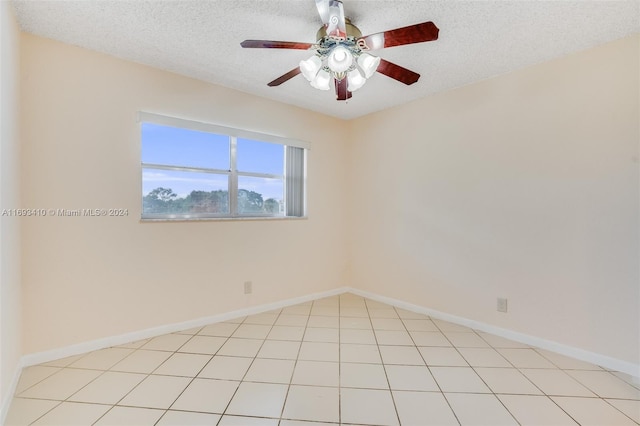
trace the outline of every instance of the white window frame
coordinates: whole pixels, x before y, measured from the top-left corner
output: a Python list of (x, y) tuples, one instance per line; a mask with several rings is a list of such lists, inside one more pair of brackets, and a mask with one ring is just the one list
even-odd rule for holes
[[(310, 143), (274, 135), (217, 125), (203, 122), (140, 111), (138, 115), (138, 121), (141, 127), (142, 123), (151, 123), (166, 126), (229, 136), (230, 140), (230, 169), (226, 170), (181, 166), (145, 163), (141, 162), (141, 185), (140, 189), (141, 203), (144, 198), (143, 189), (143, 169), (150, 169), (199, 172), (224, 175), (228, 175), (228, 192), (229, 214), (213, 214), (201, 213), (179, 214), (144, 214), (144, 205), (141, 205), (141, 221), (182, 221), (205, 220), (272, 219), (303, 219), (307, 217), (307, 195), (306, 186), (307, 154), (310, 149)], [(241, 176), (282, 179), (285, 189), (284, 204), (284, 213), (275, 215), (264, 213), (242, 214), (238, 212), (238, 178)], [(238, 171), (237, 166), (237, 139), (246, 139), (254, 141), (283, 145), (285, 154), (283, 174), (279, 175), (265, 173)], [(287, 215), (289, 210), (287, 193), (289, 186), (287, 172), (290, 168), (287, 162), (287, 147), (302, 148), (302, 163), (297, 166), (302, 168), (303, 174), (300, 181), (294, 184), (302, 195), (303, 199), (293, 211), (299, 212), (295, 215)], [(142, 159), (142, 142), (140, 138), (140, 151)], [(139, 133), (142, 138), (141, 128)]]

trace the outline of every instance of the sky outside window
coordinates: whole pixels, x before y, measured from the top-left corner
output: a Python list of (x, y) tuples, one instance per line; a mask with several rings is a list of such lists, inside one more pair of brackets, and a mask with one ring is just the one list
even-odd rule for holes
[(215, 134), (148, 123), (142, 123), (142, 163), (156, 164), (224, 170), (230, 170), (229, 136)]
[(284, 165), (284, 145), (261, 142), (238, 138), (237, 141), (237, 169), (241, 172), (252, 172), (279, 175), (283, 175)]
[[(230, 136), (148, 123), (142, 123), (142, 163), (148, 164), (227, 171), (230, 169)], [(193, 171), (166, 170), (147, 167), (143, 167), (143, 197), (158, 188), (170, 189), (180, 198), (185, 198), (193, 191), (207, 191), (228, 190), (228, 175)], [(241, 172), (261, 173), (282, 176), (284, 168), (284, 146), (282, 145), (237, 138), (237, 169)], [(260, 193), (265, 201), (270, 198), (281, 201), (284, 197), (284, 187), (282, 179), (273, 179), (265, 177), (245, 177), (239, 176), (239, 188)]]

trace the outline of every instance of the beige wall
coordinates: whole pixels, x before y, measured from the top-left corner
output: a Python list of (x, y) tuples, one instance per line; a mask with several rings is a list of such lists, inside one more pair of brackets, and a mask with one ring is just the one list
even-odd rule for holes
[[(20, 207), (19, 175), (19, 159), (20, 153), (18, 119), (19, 101), (19, 61), (20, 33), (9, 2), (1, 1), (0, 6), (0, 212), (6, 209), (14, 209)], [(17, 369), (21, 354), (21, 289), (20, 266), (20, 218), (1, 215), (0, 222), (0, 402), (5, 398)]]
[[(432, 97), (395, 109), (346, 122), (26, 34), (21, 41), (23, 157), (21, 183), (25, 208), (129, 208), (127, 218), (34, 218), (23, 221), (24, 354), (32, 353), (161, 325), (180, 322), (347, 285), (449, 313), (636, 363), (639, 357), (638, 185), (638, 36)], [(309, 160), (309, 220), (295, 221), (171, 223), (140, 223), (139, 141), (135, 113), (140, 109), (310, 141), (313, 145)], [(495, 312), (495, 297), (509, 298), (509, 314)], [(254, 296), (242, 295), (242, 282), (254, 281)]]
[[(343, 123), (314, 113), (26, 34), (22, 35), (23, 109), (24, 156), (22, 173), (23, 205), (41, 208), (129, 208), (128, 218), (50, 217), (25, 220), (23, 246), (25, 353), (32, 353), (162, 325), (180, 322), (345, 286), (346, 252), (342, 244), (347, 225), (342, 213), (346, 167), (341, 139)], [(305, 140), (313, 144), (308, 159), (309, 219), (302, 220), (178, 223), (141, 223), (139, 132), (135, 114), (142, 110)], [(243, 281), (253, 280), (253, 296), (243, 295)]]
[[(638, 144), (640, 139), (639, 80), (639, 36), (634, 36), (574, 55), (421, 100), (408, 105), (355, 120), (351, 123), (351, 210), (353, 214), (352, 284), (359, 288), (441, 311), (635, 363), (639, 361), (639, 202)], [(509, 314), (496, 313), (496, 297), (508, 297)]]

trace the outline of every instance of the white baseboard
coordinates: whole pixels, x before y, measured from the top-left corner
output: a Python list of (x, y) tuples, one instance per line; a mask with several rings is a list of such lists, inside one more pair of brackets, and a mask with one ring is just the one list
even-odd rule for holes
[(69, 346), (22, 356), (22, 366), (27, 367), (97, 350), (150, 338), (170, 333), (186, 330), (236, 318), (260, 313), (306, 302), (343, 293), (349, 290), (346, 286), (335, 289), (284, 300), (237, 310), (207, 317), (177, 323), (169, 324), (125, 334), (98, 339)]
[[(216, 315), (178, 323), (170, 324), (134, 332), (104, 338), (43, 352), (26, 355), (21, 358), (20, 364), (21, 368), (43, 363), (67, 357), (165, 334), (202, 326), (217, 322), (223, 321), (285, 307), (347, 292), (411, 311), (424, 314), (434, 318), (447, 321), (496, 335), (505, 338), (595, 364), (611, 370), (618, 371), (633, 376), (636, 380), (640, 380), (640, 364), (632, 363), (549, 340), (438, 311), (392, 298), (350, 287), (340, 287), (332, 290), (238, 310)], [(20, 377), (18, 372), (15, 377)]]
[(482, 331), (532, 346), (544, 349), (627, 374), (633, 377), (635, 383), (640, 383), (640, 365), (533, 336), (498, 327), (488, 324), (438, 311), (399, 300), (350, 287), (340, 287), (335, 289), (234, 311), (202, 318), (176, 323), (94, 340), (69, 346), (23, 356), (20, 360), (11, 385), (0, 406), (0, 425), (3, 424), (16, 389), (23, 368), (97, 350), (180, 331), (241, 317), (260, 313), (348, 292), (393, 306)]
[(442, 312), (416, 305), (396, 299), (353, 288), (347, 288), (348, 292), (410, 311), (422, 314), (499, 336), (508, 339), (587, 362), (612, 370), (624, 373), (633, 377), (634, 382), (640, 381), (640, 365), (618, 359), (545, 339), (498, 327), (492, 325)]
[(94, 340), (42, 352), (24, 355), (19, 360), (10, 388), (4, 396), (0, 408), (0, 425), (5, 424), (5, 420), (16, 390), (23, 369), (27, 367), (110, 347), (180, 331), (203, 326), (214, 323), (268, 311), (340, 294), (348, 291), (348, 287), (340, 287), (332, 290), (307, 295), (220, 314), (182, 322), (165, 325), (129, 333)]
[(0, 406), (0, 425), (4, 425), (7, 415), (21, 375), (22, 371), (24, 367), (22, 357), (18, 362), (18, 363), (8, 390), (4, 397)]
[(334, 289), (256, 306), (187, 321), (165, 325), (113, 336), (106, 337), (46, 351), (23, 355), (18, 362), (11, 384), (0, 405), (0, 425), (5, 424), (5, 420), (19, 381), (24, 368), (94, 351), (154, 337), (220, 322), (294, 305), (341, 294), (349, 291), (349, 287), (339, 287)]

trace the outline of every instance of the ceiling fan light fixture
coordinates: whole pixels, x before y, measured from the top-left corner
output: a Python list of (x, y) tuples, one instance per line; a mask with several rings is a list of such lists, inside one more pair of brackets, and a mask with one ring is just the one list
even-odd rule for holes
[(321, 69), (317, 73), (314, 78), (310, 81), (310, 85), (315, 88), (321, 90), (330, 90), (330, 84), (331, 78), (330, 73), (326, 71)]
[(392, 47), (438, 40), (439, 29), (433, 22), (429, 21), (363, 36), (361, 32), (344, 14), (342, 0), (315, 0), (316, 7), (323, 24), (316, 34), (316, 43), (264, 40), (244, 40), (239, 44), (244, 48), (263, 48), (292, 49), (312, 51), (316, 54), (309, 59), (300, 61), (297, 67), (268, 83), (269, 87), (278, 86), (301, 73), (314, 89), (329, 90), (332, 82), (339, 102), (351, 99), (351, 92), (358, 90), (377, 72), (407, 85), (415, 84), (420, 79), (420, 74), (370, 54), (367, 52)]
[(371, 77), (376, 71), (381, 61), (380, 57), (373, 56), (367, 53), (362, 53), (357, 60), (358, 64), (364, 73), (364, 77), (367, 79)]
[(313, 56), (308, 59), (300, 61), (299, 65), (302, 75), (303, 73), (304, 78), (311, 82), (315, 78), (322, 66), (322, 60), (317, 56)]
[(363, 86), (366, 82), (366, 77), (365, 79), (357, 69), (352, 71), (347, 74), (348, 84), (348, 89), (350, 92), (354, 92)]
[(328, 56), (327, 63), (330, 69), (335, 73), (339, 73), (347, 71), (351, 66), (353, 62), (353, 56), (349, 50), (346, 47), (338, 45), (332, 49)]

